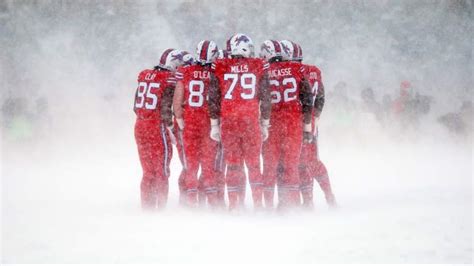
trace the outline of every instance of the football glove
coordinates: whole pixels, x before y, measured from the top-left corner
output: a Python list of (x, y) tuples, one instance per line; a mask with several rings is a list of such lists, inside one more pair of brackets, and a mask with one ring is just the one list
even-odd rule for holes
[(270, 120), (268, 119), (263, 119), (261, 122), (261, 129), (262, 137), (262, 141), (266, 141), (267, 140), (269, 135), (269, 131), (268, 129), (270, 126)]
[(220, 131), (219, 120), (217, 119), (211, 119), (211, 127), (210, 138), (215, 141), (220, 142), (221, 140), (221, 135)]

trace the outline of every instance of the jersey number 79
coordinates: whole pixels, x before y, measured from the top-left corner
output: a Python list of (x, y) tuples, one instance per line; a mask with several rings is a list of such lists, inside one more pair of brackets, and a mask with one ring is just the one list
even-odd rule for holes
[(231, 84), (224, 97), (226, 99), (233, 99), (233, 92), (236, 87), (238, 81), (240, 85), (241, 91), (240, 96), (242, 99), (249, 100), (255, 98), (256, 84), (256, 76), (251, 73), (244, 73), (240, 75), (235, 73), (230, 74), (226, 73), (224, 76), (224, 81), (231, 80)]

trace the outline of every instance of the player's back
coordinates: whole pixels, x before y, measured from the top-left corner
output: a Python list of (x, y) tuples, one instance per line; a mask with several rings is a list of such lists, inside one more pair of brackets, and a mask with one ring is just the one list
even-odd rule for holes
[(305, 70), (305, 77), (309, 84), (311, 88), (312, 96), (312, 104), (314, 104), (314, 101), (318, 92), (318, 87), (320, 82), (322, 82), (321, 72), (319, 68), (313, 65), (304, 64)]
[(276, 113), (281, 112), (302, 114), (302, 104), (300, 100), (301, 86), (305, 73), (304, 66), (298, 62), (284, 61), (282, 62), (275, 62), (270, 65), (268, 73), (269, 77), (270, 91), (271, 91), (272, 113)]
[(259, 90), (260, 83), (266, 72), (269, 65), (259, 58), (228, 58), (216, 60), (212, 67), (219, 84), (221, 96), (221, 118), (232, 117), (245, 117), (258, 118), (259, 114)]
[(208, 96), (210, 81), (210, 66), (194, 65), (179, 68), (176, 74), (176, 78), (182, 82), (184, 87), (183, 96), (183, 108), (185, 121), (202, 121), (209, 122), (208, 101)]
[(141, 71), (138, 77), (138, 87), (135, 95), (134, 110), (138, 120), (156, 120), (159, 124), (160, 120), (160, 115), (161, 101), (165, 88), (169, 86), (174, 86), (175, 80), (173, 73), (168, 71), (163, 71), (151, 69)]

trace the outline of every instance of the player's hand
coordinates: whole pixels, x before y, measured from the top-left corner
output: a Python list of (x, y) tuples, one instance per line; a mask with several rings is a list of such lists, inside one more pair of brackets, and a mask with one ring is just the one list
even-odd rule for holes
[(311, 143), (313, 140), (313, 136), (311, 132), (311, 127), (312, 129), (311, 123), (304, 125), (303, 138), (303, 142), (306, 143)]
[(211, 119), (211, 127), (210, 138), (215, 141), (220, 142), (221, 140), (221, 135), (220, 131), (219, 120), (217, 119)]
[(173, 145), (177, 145), (177, 141), (175, 136), (173, 132), (173, 126), (168, 126), (167, 129), (170, 139), (170, 140)]
[(319, 117), (315, 117), (314, 122), (314, 128), (316, 129), (318, 127), (320, 118)]
[(268, 128), (270, 127), (270, 123), (269, 119), (263, 119), (261, 122), (261, 129), (262, 137), (262, 141), (266, 141), (267, 140), (269, 135), (269, 131)]
[(179, 130), (183, 131), (181, 130), (183, 130), (185, 125), (184, 124), (184, 120), (182, 118), (178, 118), (176, 119)]

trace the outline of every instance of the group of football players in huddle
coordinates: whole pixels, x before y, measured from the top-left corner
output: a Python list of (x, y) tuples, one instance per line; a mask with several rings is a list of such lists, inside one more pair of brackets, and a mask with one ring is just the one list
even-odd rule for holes
[[(187, 52), (175, 49), (168, 49), (163, 52), (156, 67), (142, 71), (138, 77), (138, 87), (135, 95), (134, 110), (136, 114), (135, 136), (143, 172), (141, 183), (141, 202), (144, 209), (162, 208), (166, 205), (169, 187), (170, 163), (172, 155), (172, 145), (176, 145), (183, 168), (179, 177), (180, 203), (191, 208), (208, 204), (213, 209), (225, 208), (225, 188), (227, 192), (228, 210), (240, 210), (244, 205), (247, 174), (255, 210), (274, 209), (275, 188), (278, 196), (277, 209), (285, 210), (297, 207), (313, 208), (313, 178), (317, 180), (324, 193), (329, 206), (336, 205), (325, 165), (319, 160), (317, 143), (318, 123), (324, 104), (324, 89), (320, 70), (315, 66), (304, 64), (301, 46), (289, 40), (266, 40), (261, 45), (259, 57), (255, 57), (252, 39), (244, 34), (235, 34), (226, 42), (226, 49), (220, 50), (214, 41), (205, 40), (198, 43), (195, 57)], [(263, 161), (263, 173), (261, 167)]]

